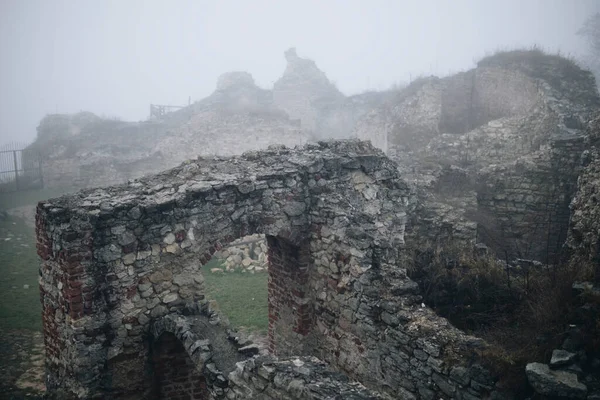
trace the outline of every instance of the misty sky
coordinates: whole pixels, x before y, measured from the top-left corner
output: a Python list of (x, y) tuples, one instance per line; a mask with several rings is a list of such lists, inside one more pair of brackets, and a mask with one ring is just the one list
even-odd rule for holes
[(0, 0), (0, 143), (11, 140), (32, 141), (39, 121), (47, 113), (70, 113), (82, 110), (129, 120), (141, 120), (148, 116), (149, 104), (187, 104), (188, 96), (197, 101), (214, 91), (217, 78), (223, 71), (242, 70), (250, 72), (261, 87), (270, 88), (286, 68), (283, 52), (294, 45), (301, 57), (310, 57), (345, 94), (353, 94), (370, 88), (385, 89), (397, 82), (405, 82), (419, 75), (444, 75), (472, 67), (477, 59), (497, 49), (509, 49), (537, 44), (546, 49), (575, 55), (584, 52), (584, 43), (575, 33), (587, 16), (600, 11), (600, 0), (272, 0)]

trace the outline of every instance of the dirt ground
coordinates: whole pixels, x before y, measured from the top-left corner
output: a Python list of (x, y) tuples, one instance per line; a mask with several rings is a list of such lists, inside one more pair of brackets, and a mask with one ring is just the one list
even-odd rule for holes
[[(28, 312), (32, 313), (32, 308), (39, 298), (34, 295), (33, 291), (36, 287), (37, 273), (37, 256), (29, 252), (35, 252), (35, 241), (32, 235), (35, 224), (35, 205), (24, 205), (6, 210), (12, 220), (4, 223), (4, 227), (8, 229), (0, 239), (4, 246), (0, 250), (11, 256), (4, 257), (5, 261), (3, 266), (5, 296), (4, 300), (9, 302), (20, 293), (32, 299), (30, 303), (22, 302), (18, 310), (12, 314), (11, 320), (13, 325), (10, 329), (7, 324), (0, 323), (0, 399), (14, 400), (19, 399), (42, 399), (45, 391), (44, 378), (45, 373), (43, 336), (39, 330), (39, 325), (33, 328), (34, 324), (28, 319), (26, 323), (18, 321)], [(247, 332), (249, 339), (260, 346), (262, 355), (267, 352), (267, 335)], [(34, 280), (12, 281), (8, 282), (10, 278), (25, 276)], [(37, 319), (38, 310), (33, 310), (33, 318)], [(35, 263), (35, 268), (23, 269)], [(0, 283), (2, 283), (3, 276), (0, 276)], [(8, 318), (3, 321), (8, 323)]]
[(34, 205), (26, 205), (10, 209), (6, 211), (10, 215), (21, 219), (25, 221), (26, 225), (32, 228), (35, 228), (35, 214), (36, 210)]
[(45, 390), (44, 381), (44, 355), (43, 338), (41, 333), (27, 330), (17, 330), (7, 331), (0, 328), (0, 399), (41, 399)]
[[(0, 399), (41, 399), (45, 390), (44, 381), (44, 349), (42, 332), (28, 329), (9, 329), (0, 326)], [(35, 206), (27, 205), (7, 210), (8, 214), (18, 218), (26, 224), (29, 228), (33, 228), (35, 223)]]

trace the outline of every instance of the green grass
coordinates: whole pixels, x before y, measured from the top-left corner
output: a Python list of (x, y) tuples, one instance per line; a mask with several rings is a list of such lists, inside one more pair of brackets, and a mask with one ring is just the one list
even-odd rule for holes
[(9, 217), (8, 219), (0, 222), (0, 326), (6, 329), (18, 329), (41, 330), (41, 312), (40, 297), (38, 287), (38, 278), (39, 260), (36, 252), (34, 232), (32, 227), (26, 225), (24, 221), (17, 218)]
[(216, 302), (219, 312), (228, 318), (232, 326), (238, 329), (254, 332), (266, 333), (268, 326), (268, 297), (267, 286), (268, 274), (264, 272), (254, 274), (237, 272), (212, 273), (209, 269), (220, 267), (220, 260), (213, 259), (201, 269), (205, 279), (207, 298)]
[(0, 210), (5, 210), (26, 205), (33, 205), (42, 200), (61, 196), (61, 195), (75, 191), (75, 189), (65, 188), (44, 188), (46, 189), (18, 191), (18, 192), (0, 193)]
[[(0, 326), (6, 329), (18, 329), (41, 330), (41, 309), (38, 286), (38, 278), (39, 260), (36, 252), (34, 229), (19, 218), (10, 216), (7, 220), (0, 221)], [(233, 327), (246, 331), (265, 333), (268, 327), (268, 303), (267, 284), (268, 274), (263, 272), (254, 274), (241, 272), (211, 273), (209, 269), (220, 267), (219, 260), (212, 259), (202, 270), (205, 280), (207, 298), (215, 301), (220, 312), (229, 320)], [(33, 205), (41, 200), (59, 196), (65, 193), (66, 189), (44, 189), (0, 194), (0, 209), (6, 210), (26, 205)], [(23, 285), (30, 285), (26, 289)]]
[[(41, 330), (41, 308), (38, 284), (39, 259), (37, 255), (35, 233), (30, 221), (29, 225), (21, 218), (10, 216), (5, 220), (0, 220), (0, 326), (6, 330), (16, 329)], [(0, 210), (6, 210), (27, 205), (35, 205), (38, 201), (59, 196), (65, 193), (69, 189), (40, 189), (0, 194)]]
[(573, 57), (567, 55), (548, 53), (536, 45), (531, 48), (527, 49), (499, 50), (483, 58), (477, 63), (478, 67), (484, 67), (525, 68), (529, 74), (545, 80), (555, 87), (560, 88), (568, 81), (583, 84), (588, 84), (592, 81), (590, 72), (582, 69)]

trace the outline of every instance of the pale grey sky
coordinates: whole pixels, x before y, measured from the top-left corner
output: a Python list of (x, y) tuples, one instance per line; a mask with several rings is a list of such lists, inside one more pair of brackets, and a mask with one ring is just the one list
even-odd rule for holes
[(600, 11), (600, 0), (269, 0), (0, 0), (0, 143), (12, 140), (32, 141), (39, 121), (47, 113), (68, 113), (86, 110), (100, 115), (115, 116), (128, 120), (141, 120), (147, 117), (149, 104), (187, 104), (188, 95), (197, 101), (214, 91), (217, 77), (226, 71), (241, 70), (250, 72), (260, 86), (268, 88), (280, 77), (285, 67), (283, 52), (294, 45), (301, 57), (310, 57), (345, 94), (352, 94), (371, 88), (382, 89), (419, 75), (444, 75), (472, 67), (477, 59), (494, 50), (539, 45), (549, 50), (577, 54), (584, 50), (583, 43), (575, 34), (587, 16)]

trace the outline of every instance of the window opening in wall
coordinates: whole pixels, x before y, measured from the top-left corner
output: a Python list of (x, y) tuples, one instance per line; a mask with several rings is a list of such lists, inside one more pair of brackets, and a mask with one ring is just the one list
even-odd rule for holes
[(255, 334), (254, 343), (261, 337), (266, 337), (268, 326), (268, 294), (267, 290), (268, 272), (267, 242), (264, 235), (256, 234), (243, 237), (232, 242), (214, 254), (211, 260), (201, 268), (205, 279), (206, 298), (211, 302), (211, 307), (228, 319), (233, 328), (249, 334)]

